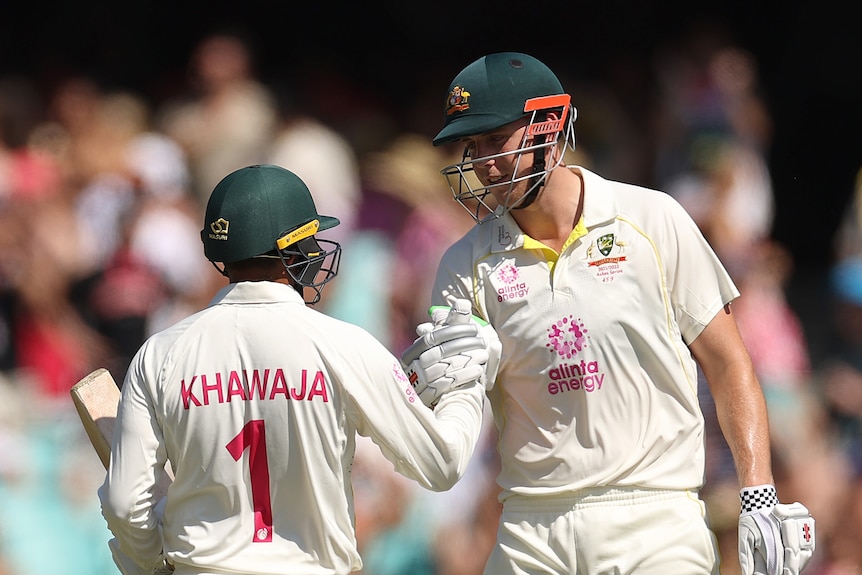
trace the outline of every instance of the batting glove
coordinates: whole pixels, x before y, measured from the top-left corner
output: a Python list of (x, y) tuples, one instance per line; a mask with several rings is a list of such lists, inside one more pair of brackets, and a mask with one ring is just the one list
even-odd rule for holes
[[(502, 344), (495, 329), (486, 321), (472, 314), (472, 307), (468, 299), (448, 298), (450, 306), (432, 306), (429, 311), (435, 325), (463, 325), (473, 323), (479, 325), (479, 334), (485, 342), (489, 357), (480, 381), (487, 390), (491, 390), (494, 386), (502, 354)], [(442, 318), (445, 313), (445, 319)]]
[(426, 406), (434, 408), (442, 396), (449, 391), (480, 380), (484, 373), (489, 357), (487, 345), (484, 338), (479, 335), (479, 325), (473, 322), (447, 324), (450, 315), (455, 319), (450, 310), (432, 312), (432, 321), (418, 325), (417, 330), (418, 339), (402, 354), (401, 361), (415, 391)]
[(806, 567), (815, 550), (815, 521), (805, 506), (797, 502), (790, 504), (779, 504), (774, 485), (762, 485), (744, 488), (739, 492), (742, 506), (739, 522), (738, 543), (739, 557), (743, 575), (798, 575)]

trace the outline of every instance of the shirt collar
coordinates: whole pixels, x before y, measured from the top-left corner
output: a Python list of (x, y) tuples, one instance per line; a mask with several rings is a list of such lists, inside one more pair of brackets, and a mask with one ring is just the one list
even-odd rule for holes
[(245, 281), (229, 284), (219, 290), (211, 301), (209, 305), (224, 304), (256, 303), (287, 302), (305, 304), (300, 295), (292, 286), (276, 282), (266, 281)]
[[(618, 211), (614, 197), (610, 192), (611, 182), (583, 167), (572, 165), (567, 168), (581, 173), (584, 187), (584, 204), (582, 218), (576, 225), (576, 231), (582, 236), (591, 227), (605, 223), (614, 219)], [(522, 248), (525, 243), (525, 236), (509, 212), (495, 220), (491, 220), (484, 225), (493, 224), (497, 230), (491, 238), (492, 252), (499, 252)]]

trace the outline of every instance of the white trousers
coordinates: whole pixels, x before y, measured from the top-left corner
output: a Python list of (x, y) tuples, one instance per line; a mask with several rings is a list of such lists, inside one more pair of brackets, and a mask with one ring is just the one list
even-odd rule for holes
[(718, 575), (720, 562), (716, 538), (709, 528), (704, 502), (694, 492), (608, 488), (597, 488), (564, 495), (550, 496), (512, 496), (504, 502), (497, 534), (497, 542), (486, 564), (484, 575), (629, 575)]

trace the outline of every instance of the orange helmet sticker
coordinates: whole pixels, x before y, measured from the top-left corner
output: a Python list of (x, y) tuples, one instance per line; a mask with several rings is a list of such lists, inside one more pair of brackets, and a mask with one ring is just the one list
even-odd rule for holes
[(546, 96), (528, 99), (525, 103), (524, 112), (533, 112), (555, 108), (563, 108), (559, 119), (553, 119), (530, 124), (527, 133), (530, 136), (555, 133), (563, 130), (569, 112), (571, 97), (567, 94), (562, 94), (558, 95)]

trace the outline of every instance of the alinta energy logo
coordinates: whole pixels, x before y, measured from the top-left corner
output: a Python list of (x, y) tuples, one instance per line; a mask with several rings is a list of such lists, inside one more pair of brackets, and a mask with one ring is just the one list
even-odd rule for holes
[(553, 395), (570, 391), (583, 390), (587, 392), (592, 392), (601, 389), (605, 374), (601, 372), (597, 361), (582, 360), (578, 362), (574, 357), (588, 346), (588, 330), (580, 319), (576, 320), (570, 315), (553, 323), (548, 330), (548, 342), (545, 346), (564, 360), (576, 360), (572, 363), (565, 361), (550, 369), (548, 373), (550, 380), (547, 384), (548, 392)]
[(587, 333), (588, 331), (580, 320), (574, 321), (572, 314), (550, 325), (552, 326), (547, 330), (549, 340), (546, 346), (553, 350), (561, 357), (565, 359), (570, 359), (585, 348), (587, 344)]
[(529, 293), (529, 289), (525, 282), (519, 282), (520, 276), (517, 267), (511, 263), (506, 263), (497, 270), (495, 274), (497, 279), (504, 284), (496, 289), (497, 298), (498, 302), (524, 298)]

